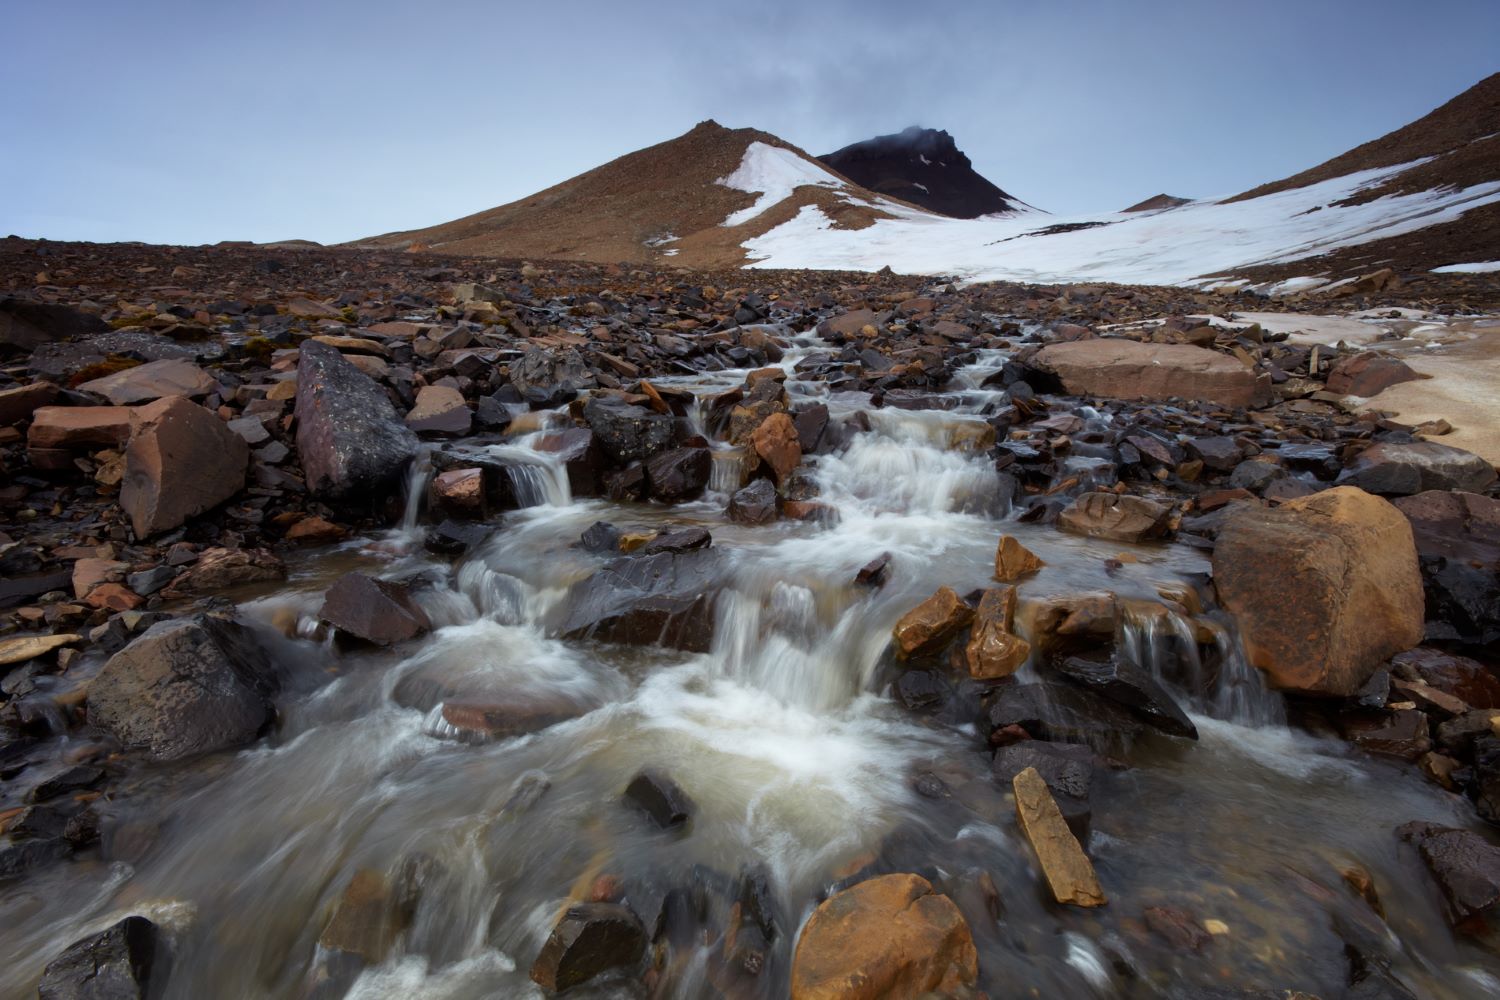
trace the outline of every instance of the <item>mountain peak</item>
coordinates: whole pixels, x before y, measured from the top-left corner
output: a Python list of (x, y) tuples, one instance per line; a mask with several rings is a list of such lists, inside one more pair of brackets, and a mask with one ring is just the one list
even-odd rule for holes
[(914, 125), (898, 133), (883, 135), (849, 145), (818, 159), (863, 187), (951, 217), (970, 218), (1015, 210), (1017, 206), (1009, 195), (973, 170), (972, 164), (947, 131)]

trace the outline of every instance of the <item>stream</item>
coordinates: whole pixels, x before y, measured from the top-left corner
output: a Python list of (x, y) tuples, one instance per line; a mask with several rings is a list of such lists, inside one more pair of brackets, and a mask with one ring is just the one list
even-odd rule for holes
[[(984, 351), (951, 387), (951, 410), (871, 409), (868, 396), (789, 378), (793, 401), (817, 395), (835, 421), (869, 420), (842, 450), (807, 460), (836, 521), (736, 525), (723, 509), (745, 474), (736, 450), (717, 440), (712, 487), (701, 501), (670, 507), (572, 498), (565, 469), (536, 443), (550, 420), (544, 413), (501, 442), (464, 444), (521, 464), (512, 481), (523, 507), (492, 523), (488, 539), (454, 564), (422, 549), (427, 463), (414, 469), (405, 518), (386, 534), (298, 555), (286, 585), (240, 595), (240, 611), (299, 676), (321, 678), (282, 700), (280, 726), (251, 749), (137, 771), (115, 803), (101, 857), (48, 868), (9, 885), (0, 900), (0, 996), (30, 996), (48, 956), (132, 912), (150, 916), (173, 941), (164, 998), (387, 997), (409, 1000), (544, 996), (527, 972), (563, 907), (611, 875), (650, 933), (669, 891), (689, 886), (706, 900), (705, 928), (648, 979), (602, 980), (575, 989), (575, 997), (785, 997), (797, 930), (830, 888), (857, 872), (918, 871), (960, 902), (979, 949), (980, 986), (992, 997), (1199, 996), (1204, 988), (1299, 989), (1328, 998), (1344, 995), (1348, 941), (1381, 958), (1420, 997), (1465, 998), (1500, 994), (1500, 960), (1449, 932), (1437, 893), (1393, 828), (1412, 819), (1476, 828), (1471, 808), (1406, 766), (1363, 755), (1338, 739), (1288, 726), (1284, 705), (1242, 661), (1228, 621), (1186, 621), (1159, 596), (1208, 572), (1206, 554), (1185, 545), (1130, 545), (1077, 537), (1015, 520), (998, 496), (981, 415), (998, 394), (981, 384), (1004, 356)], [(891, 628), (901, 615), (945, 584), (961, 594), (992, 584), (995, 544), (1009, 532), (1047, 563), (1018, 585), (1023, 604), (1058, 594), (1113, 592), (1135, 608), (1116, 637), (1147, 665), (1205, 628), (1214, 635), (1214, 667), (1165, 677), (1200, 730), (1197, 743), (1154, 735), (1104, 753), (1119, 765), (1095, 768), (1088, 851), (1111, 902), (1096, 911), (1055, 906), (1016, 820), (1008, 783), (993, 778), (975, 684), (952, 700), (975, 713), (913, 713), (895, 697)], [(598, 520), (630, 533), (684, 525), (707, 527), (723, 557), (712, 646), (706, 654), (557, 638), (571, 587), (608, 561), (575, 543)], [(342, 648), (316, 621), (324, 588), (348, 570), (427, 582), (414, 591), (435, 629), (394, 649)], [(407, 924), (382, 962), (341, 970), (317, 941), (354, 874), (369, 868), (417, 888)], [(718, 942), (738, 877), (752, 871), (770, 887), (777, 932), (759, 976), (726, 976)], [(450, 696), (532, 705), (563, 720), (523, 737), (476, 744), (457, 739), (438, 702)], [(620, 796), (643, 767), (672, 775), (695, 806), (686, 830), (661, 830)], [(1217, 930), (1200, 950), (1175, 947), (1143, 927), (1144, 909), (1183, 909)], [(744, 370), (658, 380), (703, 396), (743, 383)], [(1339, 874), (1354, 865), (1371, 875), (1388, 919), (1382, 922)], [(889, 582), (877, 589), (855, 585), (856, 572), (881, 553), (891, 553)], [(824, 345), (803, 334), (779, 364), (788, 371)]]

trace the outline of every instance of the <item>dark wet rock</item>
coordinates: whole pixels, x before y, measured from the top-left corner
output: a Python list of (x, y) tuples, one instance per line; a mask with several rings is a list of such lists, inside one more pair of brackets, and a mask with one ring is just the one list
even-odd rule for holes
[(1417, 709), (1404, 709), (1381, 715), (1368, 716), (1358, 715), (1344, 720), (1343, 728), (1346, 739), (1367, 752), (1414, 761), (1431, 749), (1428, 717)]
[(44, 839), (29, 839), (0, 844), (0, 880), (12, 878), (52, 865), (70, 856), (73, 849), (65, 839), (58, 837), (51, 837)]
[(672, 441), (674, 421), (673, 417), (615, 399), (593, 398), (583, 407), (583, 415), (603, 451), (616, 463), (623, 464), (636, 460), (644, 460), (666, 449)]
[(1093, 752), (1086, 746), (1031, 739), (1001, 747), (996, 751), (992, 764), (992, 772), (1002, 788), (1010, 788), (1015, 776), (1027, 768), (1035, 768), (1049, 788), (1064, 818), (1076, 836), (1082, 839), (1087, 837), (1091, 815), (1090, 795), (1093, 771)]
[(889, 579), (892, 556), (890, 552), (883, 552), (867, 563), (858, 570), (855, 577), (855, 583), (862, 586), (879, 587), (883, 586)]
[(1485, 923), (1495, 918), (1500, 900), (1500, 849), (1473, 832), (1424, 822), (1413, 822), (1396, 830), (1401, 839), (1415, 846), (1445, 898), (1449, 922), (1458, 930), (1481, 931)]
[(1203, 928), (1201, 921), (1186, 911), (1172, 907), (1153, 906), (1145, 909), (1141, 915), (1148, 929), (1174, 948), (1183, 951), (1197, 952), (1210, 942), (1211, 936)]
[(315, 495), (343, 501), (372, 501), (391, 491), (417, 453), (417, 436), (402, 422), (390, 400), (377, 384), (330, 346), (310, 341), (301, 344), (296, 396), (297, 446), (309, 491)]
[(106, 332), (110, 328), (99, 316), (64, 305), (38, 302), (8, 296), (0, 299), (0, 351), (9, 350), (26, 352), (51, 342), (88, 334)]
[(637, 554), (642, 556), (663, 553), (682, 553), (707, 548), (712, 544), (712, 535), (709, 530), (699, 526), (664, 529), (637, 550)]
[(547, 990), (560, 992), (594, 979), (609, 972), (632, 969), (641, 961), (647, 945), (645, 929), (632, 911), (621, 904), (592, 902), (571, 905), (553, 930), (530, 970), (530, 978)]
[(707, 652), (712, 644), (716, 593), (723, 564), (720, 554), (711, 548), (696, 551), (625, 557), (612, 561), (573, 588), (566, 617), (560, 631), (564, 638), (593, 638), (611, 642), (639, 645), (655, 644), (695, 652)]
[(1369, 492), (1389, 496), (1407, 496), (1434, 490), (1454, 490), (1474, 493), (1481, 492), (1497, 479), (1495, 469), (1484, 459), (1467, 451), (1428, 441), (1404, 443), (1382, 442), (1366, 448), (1337, 479), (1340, 484), (1357, 486)]
[[(480, 745), (539, 731), (583, 714), (578, 707), (561, 699), (552, 699), (539, 703), (524, 701), (513, 703), (500, 703), (470, 698), (444, 700), (440, 712), (441, 724), (433, 734), (471, 745)], [(398, 683), (398, 691), (393, 694), (399, 704), (421, 699), (422, 692), (413, 689), (426, 686), (415, 673), (402, 680), (411, 679), (414, 683)]]
[(437, 554), (452, 556), (460, 555), (478, 546), (489, 535), (489, 527), (477, 524), (467, 524), (453, 520), (444, 520), (441, 524), (427, 531), (424, 537), (424, 547)]
[(712, 467), (711, 450), (703, 447), (683, 447), (669, 450), (653, 456), (645, 462), (648, 495), (653, 499), (667, 503), (678, 503), (695, 499), (701, 496), (708, 483)]
[(620, 552), (621, 532), (617, 527), (607, 522), (598, 521), (585, 530), (580, 539), (580, 545), (585, 551), (614, 554)]
[(249, 453), (246, 442), (213, 413), (182, 396), (172, 396), (136, 409), (132, 416), (132, 432), (125, 454), (124, 478), (121, 485), (120, 504), (128, 514), (138, 539), (171, 529), (233, 497), (244, 487)]
[(31, 802), (43, 802), (90, 788), (102, 781), (105, 773), (102, 768), (93, 765), (79, 764), (68, 768), (46, 779), (34, 787), (30, 795)]
[(1233, 470), (1229, 479), (1229, 485), (1234, 488), (1243, 489), (1256, 494), (1262, 493), (1275, 482), (1286, 476), (1285, 470), (1279, 466), (1265, 461), (1251, 459), (1239, 463)]
[(827, 406), (821, 403), (813, 403), (796, 410), (792, 417), (802, 454), (816, 454), (828, 441), (829, 412)]
[(621, 470), (605, 473), (603, 477), (604, 496), (615, 502), (637, 501), (646, 499), (646, 476), (644, 466), (638, 461)]
[(1192, 438), (1185, 444), (1189, 455), (1202, 462), (1205, 467), (1212, 470), (1224, 472), (1232, 471), (1239, 463), (1243, 456), (1243, 449), (1234, 438), (1222, 436)]
[(547, 406), (555, 406), (573, 399), (579, 392), (597, 387), (598, 380), (576, 349), (550, 350), (534, 346), (528, 348), (520, 360), (512, 365), (510, 371), (511, 382), (526, 399)]
[(1107, 661), (1090, 660), (1079, 657), (1068, 657), (1053, 665), (1053, 669), (1067, 680), (1093, 691), (1122, 706), (1153, 727), (1171, 735), (1196, 739), (1198, 734), (1195, 726), (1168, 692), (1143, 668), (1127, 658), (1116, 656)]
[(903, 673), (896, 681), (895, 692), (898, 699), (910, 711), (925, 711), (940, 707), (947, 699), (950, 693), (949, 684), (940, 672), (928, 670), (910, 670)]
[(1405, 680), (1420, 682), (1459, 699), (1473, 708), (1500, 708), (1500, 677), (1496, 671), (1471, 658), (1428, 647), (1419, 647), (1392, 657), (1392, 669), (1395, 675)]
[(1481, 733), (1473, 740), (1472, 776), (1470, 781), (1469, 794), (1474, 800), (1478, 814), (1489, 823), (1500, 826), (1500, 739), (1493, 735)]
[(1161, 536), (1165, 532), (1171, 509), (1161, 504), (1141, 497), (1103, 492), (1095, 492), (1082, 495), (1058, 516), (1058, 527), (1071, 533), (1119, 541), (1137, 542)]
[(1434, 491), (1392, 501), (1411, 523), (1421, 562), (1427, 609), (1427, 637), (1435, 642), (1455, 642), (1481, 648), (1500, 642), (1500, 501), (1473, 493)]
[(1220, 532), (1213, 556), (1214, 583), (1222, 604), (1236, 617), (1250, 662), (1267, 673), (1276, 686), (1310, 693), (1343, 696), (1353, 695), (1388, 658), (1416, 645), (1423, 638), (1421, 582), (1407, 520), (1388, 502), (1354, 488), (1340, 487), (1288, 502), (1273, 510), (1246, 505), (1234, 507)]
[(655, 770), (647, 769), (637, 774), (626, 788), (624, 795), (626, 800), (645, 812), (660, 828), (667, 829), (683, 826), (690, 818), (694, 810), (692, 801), (676, 782), (665, 774)]
[(1060, 683), (1008, 684), (997, 687), (987, 699), (987, 716), (991, 731), (1015, 725), (1037, 740), (1089, 744), (1099, 746), (1111, 743), (1122, 736), (1135, 736), (1143, 731), (1144, 725), (1122, 707), (1087, 689)]
[(140, 1000), (156, 987), (152, 975), (158, 935), (157, 927), (144, 917), (130, 916), (94, 936), (76, 942), (47, 965), (38, 988), (38, 1000)]
[(375, 578), (359, 573), (350, 573), (343, 576), (328, 589), (318, 616), (341, 631), (379, 645), (388, 645), (413, 638), (429, 630), (431, 624), (426, 614), (414, 600), (405, 584)]
[(88, 688), (87, 704), (88, 720), (116, 737), (126, 749), (143, 751), (157, 760), (173, 760), (253, 742), (272, 721), (275, 713), (269, 696), (280, 686), (266, 655), (248, 628), (233, 621), (203, 615), (156, 624), (109, 660)]
[(762, 524), (774, 521), (778, 518), (778, 498), (775, 486), (770, 480), (758, 479), (734, 493), (728, 504), (726, 512), (731, 521), (746, 524)]

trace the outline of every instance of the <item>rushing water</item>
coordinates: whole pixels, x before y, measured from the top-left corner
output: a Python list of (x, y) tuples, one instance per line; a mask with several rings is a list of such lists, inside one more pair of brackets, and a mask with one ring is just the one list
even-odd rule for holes
[[(406, 999), (539, 996), (526, 972), (563, 905), (601, 875), (617, 876), (649, 929), (669, 888), (709, 887), (708, 937), (673, 952), (653, 995), (711, 997), (726, 986), (716, 949), (733, 880), (747, 868), (769, 877), (780, 931), (761, 976), (733, 982), (733, 996), (784, 996), (796, 929), (831, 883), (864, 865), (926, 873), (961, 901), (980, 950), (981, 984), (993, 996), (1154, 996), (1170, 986), (1288, 987), (1339, 996), (1351, 934), (1424, 995), (1467, 998), (1500, 991), (1496, 960), (1449, 935), (1432, 891), (1391, 831), (1413, 818), (1465, 825), (1469, 808), (1404, 768), (1357, 756), (1340, 743), (1289, 729), (1223, 622), (1191, 617), (1160, 598), (1207, 565), (1192, 549), (1094, 542), (1009, 520), (983, 445), (983, 378), (1001, 359), (983, 356), (959, 376), (965, 402), (953, 411), (871, 410), (869, 431), (814, 464), (824, 500), (839, 510), (836, 524), (741, 527), (722, 519), (723, 496), (744, 478), (733, 450), (717, 450), (709, 498), (673, 509), (573, 499), (559, 463), (533, 446), (545, 419), (489, 451), (510, 464), (519, 509), (455, 568), (429, 560), (414, 543), (429, 472), (425, 461), (414, 471), (401, 531), (310, 557), (281, 591), (245, 603), (280, 659), (321, 684), (287, 701), (278, 731), (249, 750), (141, 772), (108, 811), (104, 858), (50, 869), (0, 892), (0, 994), (24, 996), (51, 954), (133, 911), (169, 928), (173, 955), (164, 995), (178, 999), (339, 996)], [(1130, 606), (1116, 641), (1181, 695), (1202, 734), (1197, 744), (1153, 738), (1128, 749), (1129, 767), (1097, 769), (1089, 850), (1111, 901), (1102, 911), (1061, 910), (1049, 903), (1004, 787), (993, 779), (975, 719), (925, 720), (892, 701), (889, 629), (900, 614), (943, 584), (962, 592), (987, 585), (1000, 531), (1017, 534), (1048, 566), (1019, 586), (1024, 601), (1058, 593), (1115, 592)], [(727, 561), (713, 649), (700, 655), (556, 639), (569, 588), (603, 561), (572, 544), (600, 518), (631, 532), (684, 523), (708, 524)], [(339, 652), (314, 620), (323, 586), (349, 568), (436, 581), (417, 592), (437, 629), (397, 651)], [(316, 943), (341, 892), (359, 870), (420, 875), (412, 918), (383, 963), (339, 974)], [(533, 706), (565, 720), (528, 736), (473, 746), (458, 741), (439, 707), (454, 698)], [(688, 833), (659, 831), (619, 801), (624, 785), (645, 766), (670, 773), (696, 803)], [(1148, 906), (1173, 906), (1225, 927), (1201, 953), (1174, 950), (1141, 929)], [(1356, 863), (1372, 873), (1390, 919), (1388, 927), (1342, 884), (1338, 871)], [(857, 569), (882, 551), (892, 554), (890, 583), (876, 591), (852, 585)], [(703, 393), (739, 383), (744, 372), (677, 380)], [(580, 988), (581, 996), (638, 996), (641, 987), (615, 982)], [(983, 873), (999, 891), (998, 915), (974, 901)], [(860, 409), (859, 398), (829, 397), (835, 420)], [(819, 346), (805, 337), (783, 368)]]

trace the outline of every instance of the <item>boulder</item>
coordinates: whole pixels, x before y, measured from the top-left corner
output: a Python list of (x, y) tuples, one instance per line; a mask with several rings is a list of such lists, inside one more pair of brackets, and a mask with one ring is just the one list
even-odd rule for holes
[(103, 395), (114, 405), (121, 406), (149, 402), (172, 396), (199, 398), (216, 391), (218, 387), (215, 379), (197, 365), (182, 359), (162, 359), (123, 370), (78, 385), (79, 390)]
[(965, 662), (971, 677), (981, 680), (998, 680), (1015, 672), (1029, 657), (1031, 647), (1027, 641), (1011, 632), (1016, 604), (1016, 589), (1010, 586), (985, 590), (973, 615), (970, 639), (965, 648)]
[(648, 815), (659, 826), (664, 829), (679, 827), (687, 822), (693, 811), (693, 803), (680, 786), (667, 775), (651, 769), (641, 771), (635, 776), (625, 790), (625, 798)]
[(144, 917), (130, 916), (99, 933), (74, 943), (46, 966), (38, 988), (38, 1000), (138, 1000), (154, 993), (152, 976), (157, 940), (157, 926)]
[(1422, 583), (1410, 526), (1398, 510), (1387, 501), (1351, 487), (1337, 487), (1269, 509), (1247, 505), (1232, 508), (1219, 533), (1212, 561), (1213, 580), (1222, 605), (1234, 615), (1250, 662), (1265, 672), (1276, 686), (1299, 692), (1346, 697), (1357, 692), (1384, 661), (1423, 640)]
[(1338, 477), (1338, 484), (1355, 486), (1371, 493), (1390, 496), (1406, 496), (1433, 490), (1452, 490), (1479, 493), (1496, 480), (1496, 470), (1487, 460), (1470, 452), (1429, 441), (1404, 443), (1383, 442), (1372, 445), (1359, 454)]
[(531, 979), (548, 991), (561, 992), (612, 971), (632, 968), (640, 962), (646, 950), (647, 939), (644, 927), (632, 911), (622, 904), (603, 902), (586, 902), (570, 906), (553, 929), (530, 970)]
[(1046, 564), (1011, 535), (1002, 535), (998, 544), (995, 559), (995, 579), (1003, 582), (1010, 583), (1041, 569)]
[(598, 384), (597, 379), (576, 349), (551, 350), (531, 345), (519, 360), (510, 366), (511, 384), (530, 402), (553, 406), (572, 400), (580, 391), (595, 388)]
[(1054, 898), (1058, 903), (1086, 907), (1102, 906), (1107, 902), (1092, 865), (1064, 818), (1045, 781), (1035, 767), (1027, 767), (1014, 776), (1012, 783), (1019, 823), (1035, 854)]
[(732, 494), (725, 513), (731, 521), (746, 524), (762, 524), (774, 521), (778, 518), (778, 497), (774, 484), (765, 479), (758, 479)]
[(674, 420), (671, 416), (660, 414), (646, 408), (610, 398), (593, 398), (583, 407), (583, 415), (601, 448), (610, 459), (619, 464), (623, 465), (635, 460), (643, 460), (666, 449), (672, 441)]
[(59, 304), (37, 302), (7, 296), (0, 299), (0, 354), (7, 349), (23, 352), (29, 352), (46, 343), (86, 334), (107, 332), (110, 328), (99, 316)]
[(715, 627), (714, 608), (723, 561), (717, 550), (706, 548), (683, 552), (665, 552), (614, 559), (572, 589), (560, 634), (567, 639), (589, 638), (632, 645), (657, 645), (694, 652), (707, 652), (711, 646)]
[(432, 502), (454, 516), (463, 517), (476, 517), (483, 514), (485, 503), (484, 470), (477, 468), (456, 468), (435, 474), (429, 491)]
[(305, 341), (300, 350), (296, 397), (297, 445), (308, 489), (314, 495), (330, 499), (374, 501), (394, 488), (418, 450), (417, 436), (400, 420), (391, 402), (379, 385), (327, 345)]
[(274, 720), (274, 709), (269, 696), (279, 687), (270, 664), (250, 630), (234, 621), (203, 615), (156, 624), (107, 661), (87, 691), (88, 720), (116, 737), (126, 749), (139, 750), (158, 760), (173, 760), (250, 743)]
[(0, 427), (8, 426), (31, 418), (32, 414), (38, 409), (52, 404), (60, 392), (59, 387), (52, 383), (43, 381), (26, 385), (16, 386), (0, 390)]
[(457, 389), (443, 385), (427, 385), (419, 390), (413, 407), (405, 417), (406, 426), (419, 434), (460, 435), (468, 434), (472, 425), (472, 414), (462, 394)]
[(897, 873), (866, 880), (834, 894), (818, 906), (801, 931), (793, 958), (790, 993), (792, 1000), (902, 1000), (959, 995), (977, 982), (978, 960), (972, 934), (957, 906), (919, 875)]
[(1399, 359), (1368, 352), (1364, 352), (1340, 357), (1335, 363), (1326, 380), (1326, 387), (1329, 392), (1362, 397), (1372, 397), (1393, 385), (1422, 378), (1419, 374)]
[(132, 433), (126, 449), (120, 504), (129, 516), (136, 536), (141, 539), (176, 527), (236, 495), (245, 485), (250, 446), (213, 413), (182, 396), (170, 396), (135, 410), (132, 416)]
[(1050, 683), (1019, 684), (1011, 682), (997, 687), (989, 697), (987, 711), (993, 741), (997, 732), (1014, 727), (1036, 740), (1087, 743), (1094, 746), (1113, 746), (1122, 739), (1139, 735), (1145, 728), (1138, 718), (1119, 705), (1085, 688), (1070, 684)]
[(648, 493), (652, 499), (667, 503), (677, 503), (696, 499), (702, 495), (708, 483), (712, 468), (712, 455), (707, 447), (682, 447), (655, 454), (645, 462), (645, 467)]
[(772, 471), (778, 483), (785, 483), (792, 471), (800, 464), (802, 453), (799, 436), (792, 418), (786, 412), (775, 412), (768, 416), (751, 435), (751, 443), (756, 453)]
[(1450, 924), (1459, 930), (1481, 932), (1500, 915), (1500, 849), (1473, 832), (1422, 822), (1413, 822), (1398, 828), (1397, 833), (1402, 840), (1414, 845), (1443, 894)]
[(1418, 647), (1393, 657), (1391, 664), (1392, 674), (1404, 680), (1421, 683), (1456, 698), (1475, 709), (1500, 709), (1500, 673), (1470, 658), (1429, 647)]
[(1116, 338), (1099, 338), (1046, 345), (1026, 362), (1029, 368), (1060, 381), (1066, 393), (1124, 399), (1159, 399), (1178, 398), (1211, 402), (1230, 407), (1248, 407), (1253, 404), (1256, 387), (1256, 374), (1233, 357), (1191, 345), (1151, 344)]
[(318, 616), (342, 632), (379, 645), (388, 645), (413, 638), (429, 630), (432, 626), (425, 612), (412, 598), (406, 585), (357, 573), (348, 573), (333, 584), (326, 593)]
[(1198, 734), (1195, 726), (1169, 693), (1159, 684), (1149, 672), (1128, 658), (1117, 655), (1106, 661), (1091, 660), (1080, 657), (1068, 657), (1053, 665), (1055, 671), (1070, 682), (1092, 691), (1122, 707), (1149, 725), (1170, 735), (1196, 739)]
[(960, 631), (971, 623), (975, 612), (950, 588), (945, 586), (903, 616), (894, 627), (893, 634), (899, 658), (906, 659), (939, 653)]
[(1421, 564), (1426, 600), (1427, 636), (1431, 641), (1460, 643), (1484, 649), (1500, 642), (1500, 500), (1464, 492), (1426, 492), (1393, 501), (1411, 523)]
[(1071, 533), (1126, 542), (1137, 542), (1161, 536), (1165, 532), (1172, 509), (1156, 502), (1132, 495), (1119, 495), (1108, 492), (1091, 492), (1079, 497), (1058, 516), (1058, 527)]
[(128, 440), (131, 429), (131, 408), (115, 406), (81, 407), (67, 406), (43, 406), (32, 412), (32, 423), (28, 429), (27, 444), (29, 449), (80, 449), (100, 447), (120, 447)]

